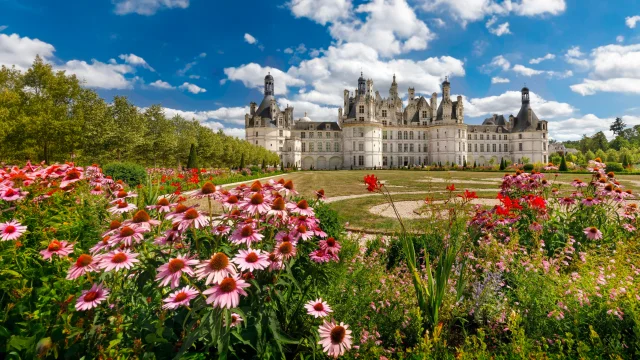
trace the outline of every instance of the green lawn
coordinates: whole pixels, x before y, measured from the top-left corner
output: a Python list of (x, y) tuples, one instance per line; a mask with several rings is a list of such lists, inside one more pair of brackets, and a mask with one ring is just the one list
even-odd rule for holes
[[(304, 171), (287, 174), (282, 177), (293, 180), (296, 189), (303, 197), (314, 198), (316, 189), (324, 189), (330, 206), (338, 212), (342, 220), (349, 223), (351, 228), (357, 228), (365, 230), (399, 230), (396, 219), (375, 215), (369, 212), (369, 208), (386, 202), (382, 196), (372, 196), (366, 189), (363, 183), (364, 175), (375, 174), (388, 188), (392, 192), (395, 201), (414, 200), (423, 200), (427, 195), (435, 199), (443, 198), (446, 194), (446, 185), (454, 183), (457, 191), (468, 189), (478, 192), (480, 198), (495, 198), (503, 173), (495, 172), (443, 171), (371, 170), (344, 170), (342, 171)], [(561, 174), (556, 177), (550, 173), (544, 176), (563, 192), (568, 192), (574, 190), (569, 184), (575, 177), (587, 182), (590, 178), (590, 174)], [(640, 175), (620, 175), (619, 180), (624, 187), (632, 189), (636, 195), (640, 191)], [(410, 228), (419, 229), (426, 219), (405, 220), (405, 222)], [(339, 197), (355, 196), (362, 197), (348, 199)], [(206, 203), (202, 203), (202, 208), (206, 210)]]

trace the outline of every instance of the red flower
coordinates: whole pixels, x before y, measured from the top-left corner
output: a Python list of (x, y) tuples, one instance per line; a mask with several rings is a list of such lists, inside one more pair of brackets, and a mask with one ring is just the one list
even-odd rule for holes
[(533, 208), (537, 209), (542, 210), (546, 209), (546, 203), (544, 199), (542, 197), (538, 196), (532, 196), (528, 199), (529, 201), (529, 205)]
[(367, 175), (364, 177), (364, 181), (367, 186), (367, 190), (370, 192), (376, 191), (382, 187), (382, 184), (380, 184), (376, 176), (372, 174), (371, 175)]
[(455, 185), (453, 184), (448, 185), (446, 188), (448, 191), (455, 191)]
[(465, 193), (463, 194), (458, 195), (458, 197), (462, 198), (463, 200), (468, 201), (473, 199), (477, 199), (478, 197), (476, 193), (477, 192), (471, 192), (465, 189)]

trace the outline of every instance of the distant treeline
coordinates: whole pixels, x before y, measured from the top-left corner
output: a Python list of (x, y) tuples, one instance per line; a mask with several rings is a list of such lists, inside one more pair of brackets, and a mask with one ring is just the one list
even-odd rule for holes
[(67, 75), (64, 71), (54, 72), (52, 67), (37, 57), (32, 66), (24, 72), (3, 66), (0, 71), (0, 160), (10, 163), (28, 160), (34, 162), (45, 161), (49, 163), (73, 160), (82, 164), (128, 161), (156, 167), (174, 167), (186, 165), (191, 145), (195, 145), (199, 165), (205, 167), (239, 167), (243, 154), (245, 164), (278, 164), (279, 160), (276, 154), (263, 148), (224, 134), (221, 130), (216, 132), (193, 119), (186, 119), (177, 115), (171, 118), (166, 117), (160, 105), (153, 105), (141, 111), (124, 96), (115, 96), (109, 104), (93, 90), (84, 88), (75, 75)]

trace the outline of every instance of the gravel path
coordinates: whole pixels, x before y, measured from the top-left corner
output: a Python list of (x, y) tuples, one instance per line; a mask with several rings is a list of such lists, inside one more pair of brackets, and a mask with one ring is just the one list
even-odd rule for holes
[[(359, 194), (339, 196), (334, 197), (326, 198), (325, 202), (328, 203), (336, 202), (346, 200), (368, 197), (373, 196), (381, 196), (381, 193), (365, 193), (363, 194)], [(411, 195), (416, 194), (424, 194), (445, 193), (449, 191), (445, 190), (431, 191), (427, 191), (422, 190), (422, 191), (395, 192), (390, 192), (391, 195), (400, 195), (407, 194)], [(466, 190), (478, 192), (493, 192), (497, 193), (498, 189), (488, 189), (467, 189)]]
[[(415, 211), (425, 205), (425, 203), (422, 199), (417, 201), (403, 201), (395, 202), (396, 207), (400, 215), (404, 219), (415, 219), (424, 218), (426, 215), (418, 215)], [(369, 210), (372, 214), (391, 218), (395, 218), (396, 216), (390, 204), (381, 204), (371, 207)], [(474, 199), (471, 203), (487, 206), (493, 206), (499, 204), (498, 199)], [(433, 204), (442, 204), (444, 201), (434, 201)]]

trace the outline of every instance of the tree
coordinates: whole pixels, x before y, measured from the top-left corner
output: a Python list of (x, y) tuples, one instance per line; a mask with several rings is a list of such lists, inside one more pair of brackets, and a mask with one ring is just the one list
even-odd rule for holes
[(266, 169), (266, 166), (265, 159), (263, 158), (261, 166), (261, 169), (264, 170)]
[(240, 170), (244, 169), (245, 165), (245, 156), (243, 152), (241, 155), (240, 163), (240, 167), (239, 165)]
[(528, 157), (522, 157), (521, 159), (523, 164), (528, 164), (530, 162), (530, 158)]
[(568, 167), (566, 161), (564, 153), (562, 156), (561, 162), (559, 167), (559, 171), (568, 171)]
[(611, 131), (616, 135), (620, 135), (624, 129), (625, 129), (626, 125), (622, 120), (620, 117), (616, 117), (616, 118), (610, 127), (610, 131)]
[(605, 151), (607, 150), (608, 146), (609, 146), (608, 141), (605, 135), (602, 131), (598, 132), (591, 137), (592, 141), (594, 148), (595, 146), (594, 150), (598, 150), (599, 149)]
[(499, 170), (505, 170), (506, 166), (505, 168), (504, 158), (501, 158)]
[(622, 164), (623, 168), (627, 169), (630, 165), (628, 161), (628, 155), (624, 154), (622, 156)]
[(195, 144), (191, 144), (191, 145), (188, 158), (187, 167), (189, 169), (193, 169), (198, 168), (197, 164), (196, 155), (196, 149)]

